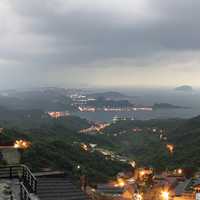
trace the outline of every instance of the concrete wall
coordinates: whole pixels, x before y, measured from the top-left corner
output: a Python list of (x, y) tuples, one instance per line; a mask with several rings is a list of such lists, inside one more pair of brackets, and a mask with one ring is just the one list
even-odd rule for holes
[(2, 147), (1, 149), (0, 147), (0, 151), (3, 156), (3, 158), (7, 163), (8, 164), (10, 165), (15, 164), (19, 164), (20, 162), (21, 156), (19, 151), (18, 150), (18, 149), (11, 147)]

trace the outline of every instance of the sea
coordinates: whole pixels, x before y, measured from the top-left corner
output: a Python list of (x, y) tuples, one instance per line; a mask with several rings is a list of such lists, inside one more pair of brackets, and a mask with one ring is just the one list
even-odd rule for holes
[(168, 103), (174, 105), (185, 107), (189, 108), (167, 109), (158, 109), (151, 111), (135, 111), (127, 112), (129, 111), (117, 112), (105, 112), (101, 111), (93, 112), (75, 112), (72, 114), (80, 117), (84, 118), (90, 121), (99, 122), (111, 122), (114, 117), (125, 118), (132, 118), (136, 120), (162, 119), (181, 118), (185, 119), (194, 117), (200, 115), (200, 89), (196, 89), (192, 91), (175, 91), (174, 89), (168, 88), (163, 89), (163, 88), (159, 89), (129, 88), (111, 88), (104, 90), (102, 89), (98, 91), (94, 89), (94, 92), (114, 91), (119, 92), (125, 95), (129, 96), (129, 100), (133, 103), (146, 106), (151, 106), (155, 103)]

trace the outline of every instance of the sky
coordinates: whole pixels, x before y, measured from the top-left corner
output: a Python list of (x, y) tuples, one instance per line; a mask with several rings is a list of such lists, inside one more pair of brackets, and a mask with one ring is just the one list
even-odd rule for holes
[(200, 72), (200, 11), (200, 1), (195, 0), (108, 0), (17, 0), (0, 0), (0, 88), (21, 88), (43, 86), (84, 87), (172, 87), (185, 84), (196, 86), (200, 86), (199, 76)]

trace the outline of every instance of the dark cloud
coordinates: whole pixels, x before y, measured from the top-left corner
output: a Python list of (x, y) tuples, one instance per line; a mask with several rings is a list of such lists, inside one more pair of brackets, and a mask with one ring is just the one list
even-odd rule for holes
[[(146, 67), (166, 68), (168, 65), (172, 66), (182, 64), (180, 55), (183, 54), (188, 63), (198, 63), (197, 59), (200, 46), (199, 38), (200, 30), (199, 14), (200, 2), (196, 0), (170, 0), (166, 1), (158, 0), (109, 0), (111, 1), (85, 0), (68, 1), (60, 0), (8, 0), (4, 0), (0, 8), (6, 10), (0, 17), (2, 22), (5, 14), (6, 17), (5, 25), (0, 31), (4, 45), (0, 45), (0, 58), (4, 64), (11, 65), (17, 68), (34, 68), (34, 71), (44, 72), (48, 70), (50, 74), (58, 70), (62, 73), (66, 70), (70, 70), (75, 67), (79, 68), (88, 66), (98, 69), (105, 67), (111, 67), (113, 70), (121, 64), (124, 68), (126, 67), (134, 69), (139, 66)], [(190, 52), (195, 52), (193, 57)]]

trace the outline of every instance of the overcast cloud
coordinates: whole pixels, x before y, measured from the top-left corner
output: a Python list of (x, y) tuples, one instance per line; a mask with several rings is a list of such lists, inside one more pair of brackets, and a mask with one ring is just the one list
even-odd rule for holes
[(200, 1), (196, 0), (170, 0), (166, 1), (160, 0), (41, 0), (0, 0), (0, 84), (2, 88), (26, 87), (44, 85), (55, 85), (67, 87), (78, 86), (171, 86), (183, 84), (190, 84), (196, 86), (200, 86), (198, 74), (200, 74), (200, 41), (199, 37), (200, 33)]

